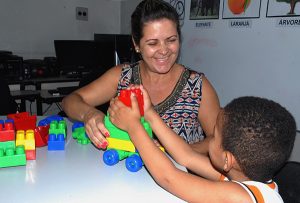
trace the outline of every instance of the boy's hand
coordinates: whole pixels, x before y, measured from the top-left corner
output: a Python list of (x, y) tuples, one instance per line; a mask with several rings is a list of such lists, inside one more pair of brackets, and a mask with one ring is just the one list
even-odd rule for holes
[(150, 97), (148, 93), (141, 84), (139, 87), (141, 90), (143, 95), (144, 105), (144, 116), (146, 120), (149, 120), (149, 117), (154, 110), (153, 107)]
[(140, 122), (140, 117), (141, 117), (139, 109), (138, 102), (136, 97), (133, 92), (130, 96), (131, 102), (131, 107), (128, 107), (124, 104), (117, 98), (112, 99), (110, 103), (110, 106), (108, 110), (111, 122), (119, 128), (125, 131), (128, 131)]

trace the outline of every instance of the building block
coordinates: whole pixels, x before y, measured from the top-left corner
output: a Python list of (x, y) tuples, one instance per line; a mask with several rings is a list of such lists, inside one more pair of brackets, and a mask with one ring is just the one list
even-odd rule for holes
[[(130, 138), (127, 132), (122, 130), (122, 129), (117, 128), (114, 124), (110, 122), (109, 116), (105, 116), (104, 121), (104, 123), (107, 129), (109, 129), (110, 135), (111, 138), (115, 138), (125, 140), (130, 140)], [(153, 137), (152, 132), (152, 130), (149, 123), (145, 121), (144, 117), (141, 117), (141, 122), (148, 134), (151, 138)]]
[(79, 121), (77, 121), (73, 123), (72, 128), (72, 132), (77, 128), (84, 127), (84, 123)]
[(53, 121), (57, 121), (58, 122), (65, 119), (62, 119), (64, 118), (58, 115), (52, 115), (50, 116), (49, 116), (39, 121), (38, 126), (42, 126), (51, 125), (49, 124)]
[(37, 126), (34, 130), (35, 139), (35, 143), (36, 147), (42, 147), (47, 145), (48, 143), (48, 136), (50, 125), (46, 125), (44, 126)]
[(36, 150), (25, 150), (26, 158), (26, 160), (36, 160)]
[(65, 138), (64, 134), (49, 134), (48, 141), (48, 151), (63, 150), (65, 149)]
[(0, 149), (0, 167), (6, 167), (19, 166), (26, 165), (26, 156), (24, 146), (18, 146), (14, 149), (15, 148), (7, 148), (6, 150)]
[(6, 122), (10, 122), (14, 124), (14, 120), (13, 119), (9, 119), (9, 118), (4, 121)]
[(91, 143), (91, 142), (85, 131), (84, 124), (81, 122), (75, 122), (72, 126), (72, 137), (77, 140), (77, 143), (85, 145)]
[(13, 114), (8, 114), (7, 117), (8, 119), (12, 119), (14, 122), (16, 131), (17, 130), (22, 130), (35, 129), (36, 125), (36, 121), (37, 119), (36, 115), (32, 115), (32, 116), (27, 112), (23, 112), (19, 113)]
[(59, 121), (59, 122), (55, 120), (53, 121), (51, 121), (49, 131), (49, 135), (52, 134), (57, 134), (55, 135), (62, 134), (63, 134), (65, 139), (66, 137), (66, 122), (63, 120)]
[(23, 145), (25, 148), (25, 150), (35, 150), (35, 143), (34, 134), (34, 130), (25, 130), (27, 131), (22, 130), (18, 130), (16, 134), (16, 146), (18, 146)]
[(130, 97), (131, 93), (135, 93), (138, 103), (141, 116), (145, 115), (144, 114), (144, 110), (143, 108), (144, 104), (143, 101), (143, 97), (142, 93), (140, 89), (132, 89), (134, 90), (130, 89), (124, 89), (126, 90), (121, 90), (119, 95), (118, 98), (121, 102), (122, 101), (125, 105), (130, 107), (131, 106), (131, 102)]
[(0, 142), (0, 149), (6, 150), (8, 148), (13, 148), (14, 150), (15, 146), (15, 140), (13, 141)]
[(128, 140), (124, 140), (108, 137), (110, 138), (106, 138), (109, 143), (109, 148), (115, 148), (113, 149), (123, 150), (131, 152), (136, 152), (136, 149), (132, 142)]
[(0, 127), (0, 142), (11, 141), (15, 140), (15, 130), (14, 126), (12, 122), (3, 122), (3, 120), (1, 120)]

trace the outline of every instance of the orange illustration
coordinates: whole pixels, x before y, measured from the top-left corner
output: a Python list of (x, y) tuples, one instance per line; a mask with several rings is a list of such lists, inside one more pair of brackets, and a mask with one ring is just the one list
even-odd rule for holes
[(242, 14), (240, 13), (245, 12), (249, 5), (251, 0), (228, 0), (228, 6), (230, 10), (233, 14)]

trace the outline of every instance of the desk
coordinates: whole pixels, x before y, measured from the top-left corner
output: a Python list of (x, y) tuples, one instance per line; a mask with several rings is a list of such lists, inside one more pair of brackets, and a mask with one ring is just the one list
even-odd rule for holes
[[(68, 129), (68, 133), (65, 147), (65, 151), (48, 151), (46, 147), (36, 148), (36, 160), (32, 161), (27, 161), (27, 166), (22, 166), (7, 168), (0, 168), (0, 189), (3, 202), (12, 203), (34, 203), (39, 202), (48, 203), (72, 203), (76, 202), (81, 203), (101, 202), (105, 203), (120, 202), (126, 203), (143, 202), (155, 202), (174, 203), (183, 201), (169, 193), (156, 184), (144, 167), (139, 171), (135, 173), (129, 172), (125, 166), (125, 161), (120, 162), (114, 166), (108, 166), (103, 163), (102, 158), (103, 151), (97, 149), (92, 145), (80, 145), (72, 138), (70, 130), (72, 123), (67, 120)], [(45, 117), (37, 117), (40, 119)]]
[(14, 100), (16, 100), (20, 99), (21, 101), (20, 107), (20, 111), (22, 112), (26, 111), (25, 99), (26, 100), (32, 101), (36, 100), (36, 101), (38, 100), (40, 96), (40, 92), (39, 91), (29, 90), (19, 90), (15, 91), (10, 91), (11, 95), (12, 96)]
[(29, 91), (34, 92), (34, 90), (26, 90), (26, 86), (33, 85), (35, 90), (37, 90), (35, 94), (40, 94), (41, 97), (37, 97), (37, 95), (35, 95), (34, 99), (32, 99), (37, 101), (36, 105), (37, 105), (36, 111), (37, 109), (37, 115), (42, 115), (43, 113), (42, 107), (42, 103), (46, 103), (51, 104), (55, 102), (60, 102), (65, 95), (57, 96), (53, 96), (46, 91), (48, 90), (42, 90), (42, 84), (52, 83), (73, 82), (79, 82), (82, 78), (80, 77), (76, 78), (72, 78), (65, 76), (56, 76), (58, 77), (37, 78), (28, 79), (22, 80), (9, 81), (9, 85), (20, 85), (20, 91), (11, 91), (11, 94), (12, 92), (14, 98), (21, 99), (21, 109), (22, 111), (26, 111), (25, 102), (25, 100), (29, 100)]
[[(48, 90), (41, 90), (39, 91), (40, 93), (40, 97), (38, 98), (37, 107), (37, 115), (41, 115), (43, 114), (42, 105), (44, 103), (50, 104), (55, 103), (61, 102), (64, 96), (67, 96), (65, 95), (53, 95), (48, 92)], [(62, 110), (61, 107), (60, 108), (59, 106), (60, 110)]]
[(25, 90), (25, 88), (27, 85), (31, 85), (35, 86), (36, 91), (37, 90), (41, 90), (41, 85), (44, 83), (52, 83), (69, 82), (78, 82), (83, 78), (81, 77), (72, 78), (63, 75), (61, 76), (52, 77), (38, 78), (34, 78), (21, 80), (9, 81), (9, 85), (15, 84), (19, 84), (20, 86), (20, 90)]

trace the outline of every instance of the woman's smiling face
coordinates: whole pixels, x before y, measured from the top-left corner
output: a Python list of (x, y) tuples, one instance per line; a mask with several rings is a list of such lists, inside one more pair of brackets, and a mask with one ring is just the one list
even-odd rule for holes
[(159, 20), (151, 21), (144, 24), (143, 31), (143, 36), (140, 41), (139, 45), (135, 48), (139, 48), (143, 59), (147, 67), (152, 71), (158, 73), (168, 73), (175, 63), (177, 59), (179, 52), (180, 46), (180, 42), (176, 26), (176, 24), (172, 21), (165, 18)]

